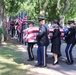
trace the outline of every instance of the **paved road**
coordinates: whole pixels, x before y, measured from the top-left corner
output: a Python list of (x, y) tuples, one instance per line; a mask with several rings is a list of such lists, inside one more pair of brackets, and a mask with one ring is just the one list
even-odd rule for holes
[[(39, 68), (34, 66), (36, 62), (36, 60), (29, 62), (27, 60), (28, 58), (27, 53), (28, 55), (27, 50), (27, 46), (21, 45), (19, 45), (17, 41), (13, 39), (12, 40), (7, 42), (10, 44), (14, 43), (12, 44), (15, 45), (19, 51), (23, 52), (23, 55), (20, 59), (22, 58), (24, 60), (23, 63), (20, 64), (24, 64), (27, 65), (26, 68), (28, 67), (30, 74), (33, 75), (76, 75), (76, 45), (73, 49), (74, 63), (73, 65), (67, 65), (65, 62), (66, 59), (65, 54), (65, 50), (66, 44), (62, 44), (61, 47), (61, 49), (62, 57), (60, 57), (59, 62), (60, 63), (56, 65), (52, 65), (53, 61), (52, 55), (51, 52), (51, 45), (48, 46), (47, 53), (48, 54), (47, 61), (47, 67), (45, 68)], [(37, 45), (35, 45), (33, 49), (33, 51), (36, 58), (37, 56)], [(27, 74), (28, 75), (29, 75), (29, 73)], [(11, 42), (13, 43), (10, 43)]]
[[(53, 61), (52, 54), (50, 51), (51, 51), (50, 48), (51, 50), (51, 45), (48, 46), (47, 53), (48, 54), (47, 61), (47, 68), (32, 68), (32, 71), (36, 72), (39, 71), (37, 72), (41, 74), (39, 75), (41, 75), (42, 72), (42, 75), (76, 75), (76, 45), (73, 49), (74, 63), (73, 65), (67, 65), (65, 62), (66, 59), (65, 54), (65, 50), (66, 44), (62, 44), (61, 47), (61, 51), (62, 55), (59, 59), (59, 63), (56, 65), (52, 65)], [(37, 52), (36, 54), (37, 50), (37, 45), (35, 45), (33, 49), (33, 51), (36, 58), (37, 54)], [(33, 61), (36, 62), (36, 61), (37, 60)], [(40, 72), (40, 70), (41, 70), (41, 71)]]

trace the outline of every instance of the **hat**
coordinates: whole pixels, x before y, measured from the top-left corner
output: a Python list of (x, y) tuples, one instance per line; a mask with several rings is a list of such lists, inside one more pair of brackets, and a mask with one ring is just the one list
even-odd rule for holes
[(74, 23), (75, 24), (74, 20), (70, 20), (69, 22), (68, 20), (68, 24)]
[(52, 22), (59, 25), (59, 21), (56, 19)]
[(34, 24), (34, 22), (32, 21), (28, 21), (28, 26), (30, 24)]
[(40, 17), (38, 18), (39, 22), (43, 20), (45, 20), (45, 18), (44, 17)]

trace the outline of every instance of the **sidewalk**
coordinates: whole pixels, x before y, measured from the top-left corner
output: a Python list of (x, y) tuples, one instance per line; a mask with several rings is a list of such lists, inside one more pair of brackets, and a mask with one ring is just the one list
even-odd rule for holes
[[(26, 62), (29, 63), (30, 66), (30, 70), (31, 72), (35, 72), (36, 74), (33, 75), (76, 75), (76, 47), (73, 48), (74, 64), (73, 65), (68, 65), (65, 63), (66, 57), (65, 57), (65, 47), (66, 47), (66, 44), (62, 44), (61, 48), (62, 56), (59, 58), (59, 63), (57, 65), (52, 65), (53, 62), (52, 54), (50, 53), (50, 48), (51, 48), (51, 46), (48, 47), (48, 51), (47, 52), (48, 52), (48, 58), (47, 58), (47, 67), (46, 68), (39, 68), (39, 67), (38, 68), (34, 66), (36, 64), (37, 61), (35, 60), (31, 62), (27, 62), (27, 61)], [(37, 52), (37, 45), (34, 46), (33, 50), (35, 57), (37, 56), (36, 54), (38, 53), (36, 53)], [(24, 47), (24, 46), (23, 46)], [(27, 47), (27, 46), (26, 46)], [(25, 56), (26, 57), (26, 56)], [(27, 59), (28, 59), (28, 58)], [(38, 74), (37, 74), (38, 73)]]

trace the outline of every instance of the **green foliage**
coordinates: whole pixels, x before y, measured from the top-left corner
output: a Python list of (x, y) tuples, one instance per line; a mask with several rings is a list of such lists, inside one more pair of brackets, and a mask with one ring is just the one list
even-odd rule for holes
[(5, 7), (7, 16), (8, 15), (16, 16), (17, 15), (19, 10), (20, 10), (21, 4), (26, 0), (4, 0), (5, 2)]
[(59, 13), (57, 9), (57, 1), (55, 0), (50, 0), (46, 11), (48, 12), (47, 20), (50, 21), (52, 21), (54, 19), (59, 18)]
[[(6, 13), (9, 17), (9, 15), (16, 16), (17, 16), (19, 12), (20, 13), (22, 11), (26, 11), (24, 12), (28, 11), (28, 19), (33, 19), (37, 20), (38, 17), (40, 12), (40, 4), (37, 2), (40, 1), (41, 3), (41, 8), (42, 10), (44, 3), (45, 5), (46, 0), (3, 0), (5, 1), (5, 5)], [(51, 20), (51, 21), (56, 18), (59, 18), (60, 13), (64, 11), (65, 0), (61, 0), (61, 4), (60, 2), (61, 6), (61, 9), (62, 7), (61, 11), (57, 10), (57, 0), (49, 0), (48, 5), (45, 10), (45, 12), (49, 13), (47, 14), (45, 14), (45, 16), (48, 22), (49, 21)], [(68, 11), (66, 12), (65, 16), (65, 20), (67, 20), (71, 18), (75, 18), (76, 16), (76, 12), (75, 14), (76, 10), (76, 1), (74, 0), (70, 0), (70, 6)]]
[(70, 19), (74, 19), (76, 16), (76, 0), (71, 0), (70, 2), (70, 6), (68, 11), (65, 15), (65, 21), (69, 20)]

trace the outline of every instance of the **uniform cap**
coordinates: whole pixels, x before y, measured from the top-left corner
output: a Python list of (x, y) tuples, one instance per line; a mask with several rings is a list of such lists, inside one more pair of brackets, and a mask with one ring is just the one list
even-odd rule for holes
[(32, 21), (28, 21), (28, 26), (30, 24), (34, 24), (34, 22)]
[(53, 23), (58, 24), (59, 24), (59, 22), (56, 18), (53, 22)]
[(69, 22), (68, 20), (68, 24), (74, 23), (75, 24), (74, 20), (70, 20)]
[(43, 20), (45, 20), (45, 18), (44, 17), (40, 17), (38, 18), (39, 22)]

